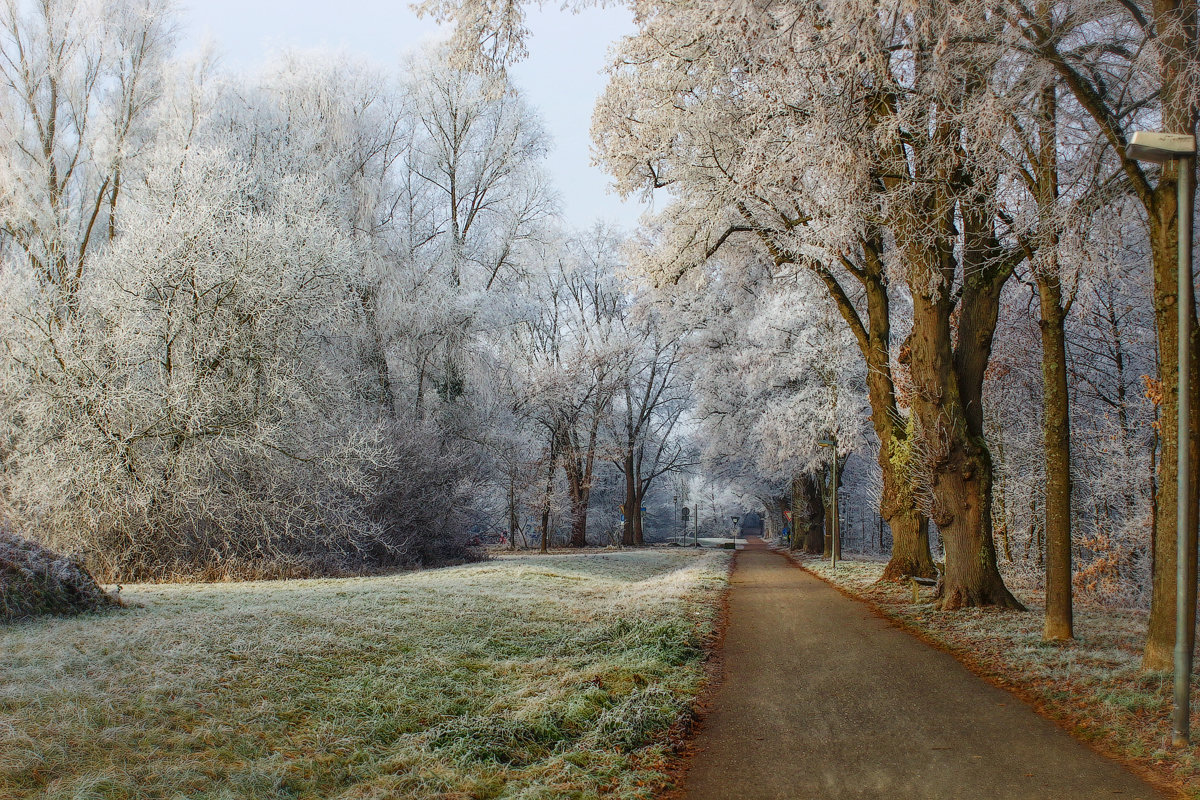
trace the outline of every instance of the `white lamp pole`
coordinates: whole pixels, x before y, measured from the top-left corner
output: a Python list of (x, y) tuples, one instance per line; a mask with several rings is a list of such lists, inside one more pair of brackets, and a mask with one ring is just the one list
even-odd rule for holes
[(1195, 581), (1195, 556), (1191, 545), (1195, 531), (1189, 530), (1188, 513), (1190, 490), (1189, 438), (1190, 394), (1189, 379), (1190, 357), (1190, 324), (1193, 302), (1191, 259), (1192, 217), (1189, 203), (1191, 192), (1192, 160), (1196, 152), (1195, 135), (1139, 131), (1134, 133), (1126, 150), (1128, 158), (1159, 163), (1177, 161), (1177, 215), (1178, 237), (1177, 302), (1178, 317), (1177, 498), (1177, 527), (1176, 626), (1174, 660), (1174, 684), (1173, 743), (1177, 746), (1187, 746), (1190, 733), (1190, 678), (1192, 670), (1192, 651), (1189, 645), (1188, 614), (1189, 588)]

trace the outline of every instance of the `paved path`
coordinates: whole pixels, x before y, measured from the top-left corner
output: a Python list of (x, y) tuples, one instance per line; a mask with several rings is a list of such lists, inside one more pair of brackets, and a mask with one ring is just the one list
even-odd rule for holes
[(1117, 764), (1096, 754), (1009, 694), (984, 683), (949, 656), (920, 642), (756, 542), (739, 554), (732, 580), (729, 624), (724, 642), (725, 676), (701, 728), (685, 786), (687, 800), (827, 799), (864, 798), (895, 800), (1095, 800), (1103, 798), (1162, 798), (1156, 791)]

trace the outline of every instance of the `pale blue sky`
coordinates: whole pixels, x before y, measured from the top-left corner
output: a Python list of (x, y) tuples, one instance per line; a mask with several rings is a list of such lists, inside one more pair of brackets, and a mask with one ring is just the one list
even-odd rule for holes
[[(553, 150), (546, 164), (562, 197), (566, 222), (573, 227), (587, 227), (600, 218), (632, 230), (642, 209), (635, 200), (625, 203), (607, 190), (608, 178), (599, 168), (592, 166), (589, 131), (592, 105), (606, 82), (601, 71), (609, 45), (633, 30), (630, 13), (623, 6), (589, 10), (576, 14), (559, 10), (559, 3), (551, 0), (544, 9), (530, 8), (530, 57), (512, 70), (515, 82), (524, 90), (529, 101), (538, 108), (553, 139)], [(194, 49), (207, 35), (230, 69), (254, 69), (273, 51), (290, 47), (334, 47), (357, 53), (389, 67), (398, 63), (402, 54), (439, 35), (438, 27), (428, 20), (418, 19), (403, 0), (185, 0), (183, 48)]]

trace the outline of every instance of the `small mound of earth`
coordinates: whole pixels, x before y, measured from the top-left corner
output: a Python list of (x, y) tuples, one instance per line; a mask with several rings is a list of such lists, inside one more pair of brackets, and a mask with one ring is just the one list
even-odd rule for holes
[(46, 614), (72, 614), (116, 607), (122, 604), (115, 597), (104, 591), (77, 560), (61, 555), (0, 528), (0, 623)]

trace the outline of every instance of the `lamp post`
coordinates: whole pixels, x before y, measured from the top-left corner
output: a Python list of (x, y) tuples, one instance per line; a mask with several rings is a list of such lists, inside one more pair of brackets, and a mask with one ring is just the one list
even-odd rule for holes
[(1174, 660), (1174, 685), (1173, 744), (1180, 747), (1188, 745), (1190, 730), (1190, 678), (1192, 670), (1192, 651), (1188, 644), (1188, 587), (1195, 582), (1195, 555), (1191, 546), (1194, 533), (1188, 526), (1189, 471), (1190, 361), (1190, 322), (1193, 303), (1191, 275), (1191, 257), (1192, 217), (1189, 204), (1191, 191), (1192, 163), (1196, 150), (1195, 135), (1142, 131), (1134, 132), (1126, 151), (1128, 158), (1156, 163), (1177, 162), (1177, 202), (1178, 250), (1177, 289), (1178, 332), (1177, 507), (1177, 526), (1176, 626)]
[(819, 446), (831, 448), (833, 456), (832, 483), (832, 511), (833, 521), (831, 527), (832, 538), (831, 551), (831, 566), (836, 569), (840, 555), (840, 519), (838, 501), (838, 463), (837, 442), (835, 438), (818, 440)]
[(739, 517), (737, 516), (732, 516), (731, 519), (733, 523), (733, 530), (732, 534), (735, 548), (736, 550), (736, 541), (738, 537), (738, 528), (737, 528)]

